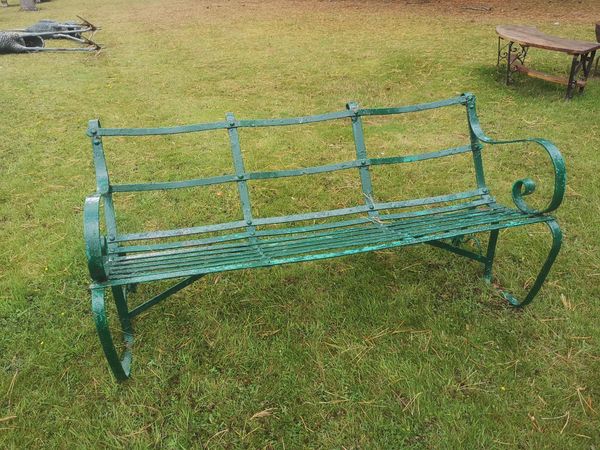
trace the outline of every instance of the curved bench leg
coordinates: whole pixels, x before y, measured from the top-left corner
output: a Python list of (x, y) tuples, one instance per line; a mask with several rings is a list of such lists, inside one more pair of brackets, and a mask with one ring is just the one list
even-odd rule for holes
[(105, 306), (105, 290), (102, 288), (92, 289), (92, 308), (93, 316), (100, 342), (110, 367), (115, 377), (119, 381), (126, 380), (130, 375), (130, 370), (132, 358), (133, 334), (126, 301), (126, 295), (125, 288), (120, 286), (112, 288), (114, 298), (122, 329), (125, 348), (122, 358), (120, 358), (114, 345), (108, 323)]
[(552, 246), (546, 260), (541, 269), (533, 285), (523, 300), (520, 303), (513, 295), (506, 291), (500, 291), (502, 297), (508, 301), (512, 306), (519, 307), (523, 307), (530, 303), (534, 298), (543, 284), (560, 250), (562, 241), (562, 233), (557, 222), (553, 220), (546, 222), (552, 236)]

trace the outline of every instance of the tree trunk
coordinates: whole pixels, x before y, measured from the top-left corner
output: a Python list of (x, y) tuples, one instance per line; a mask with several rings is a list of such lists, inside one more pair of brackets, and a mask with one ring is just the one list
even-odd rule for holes
[(37, 11), (37, 8), (35, 0), (20, 0), (20, 2), (21, 10), (26, 11)]

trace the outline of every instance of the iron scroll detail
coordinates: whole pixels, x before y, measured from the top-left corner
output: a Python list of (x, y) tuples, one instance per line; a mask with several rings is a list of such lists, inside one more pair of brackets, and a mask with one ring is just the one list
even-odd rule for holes
[(554, 180), (554, 187), (552, 196), (550, 201), (546, 207), (542, 209), (531, 208), (524, 199), (524, 197), (533, 193), (536, 188), (536, 183), (530, 178), (526, 178), (517, 180), (513, 183), (512, 192), (512, 198), (517, 208), (523, 212), (530, 214), (543, 214), (551, 212), (555, 210), (559, 207), (563, 200), (566, 187), (566, 168), (564, 160), (558, 148), (551, 142), (545, 139), (537, 138), (533, 138), (506, 140), (495, 140), (486, 135), (482, 129), (476, 111), (476, 102), (474, 94), (466, 93), (464, 95), (466, 99), (469, 124), (470, 129), (474, 136), (482, 142), (488, 144), (535, 143), (542, 147), (549, 156), (553, 166)]

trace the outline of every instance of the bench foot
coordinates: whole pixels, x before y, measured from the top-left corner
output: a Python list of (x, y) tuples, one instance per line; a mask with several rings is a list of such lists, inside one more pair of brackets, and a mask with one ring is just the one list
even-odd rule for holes
[[(533, 285), (522, 301), (520, 301), (507, 291), (500, 290), (500, 295), (514, 307), (523, 307), (530, 303), (534, 298), (543, 284), (560, 250), (562, 241), (562, 233), (557, 222), (553, 220), (546, 223), (552, 235), (552, 246), (546, 260), (537, 276)], [(487, 281), (491, 281), (491, 261), (489, 272), (486, 264), (486, 271), (484, 277)], [(490, 236), (490, 242), (497, 240), (497, 231), (496, 233), (496, 237)], [(489, 245), (488, 247), (488, 258), (489, 256)], [(495, 242), (493, 242), (493, 245), (495, 249)]]
[(126, 291), (124, 287), (119, 286), (112, 288), (114, 298), (121, 326), (125, 348), (122, 357), (119, 357), (118, 353), (115, 347), (109, 327), (105, 306), (105, 288), (99, 288), (92, 289), (92, 308), (93, 316), (100, 342), (102, 346), (105, 356), (114, 375), (119, 382), (129, 378), (132, 359), (133, 331), (127, 308), (126, 295)]

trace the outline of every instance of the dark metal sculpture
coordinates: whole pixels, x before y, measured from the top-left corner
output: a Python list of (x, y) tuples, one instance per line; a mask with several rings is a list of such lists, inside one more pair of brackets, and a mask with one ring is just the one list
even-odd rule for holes
[[(61, 22), (45, 19), (23, 30), (0, 31), (0, 54), (41, 52), (45, 51), (56, 52), (91, 52), (100, 50), (100, 46), (88, 38), (84, 36), (84, 33), (93, 33), (99, 29), (96, 26), (78, 16), (82, 23), (70, 22)], [(83, 45), (83, 47), (69, 47), (65, 48), (57, 47), (45, 47), (45, 41), (48, 39), (64, 39), (73, 41)]]
[(24, 36), (16, 32), (0, 32), (0, 54), (17, 53), (27, 53), (27, 52), (44, 50), (44, 42), (41, 37), (33, 36)]
[(81, 37), (82, 33), (90, 32), (92, 33), (96, 31), (97, 27), (81, 17), (77, 16), (82, 21), (81, 23), (75, 22), (59, 22), (47, 19), (43, 19), (29, 27), (23, 30), (15, 30), (18, 31), (36, 33), (56, 33), (48, 35), (48, 38), (57, 39), (75, 37)]

